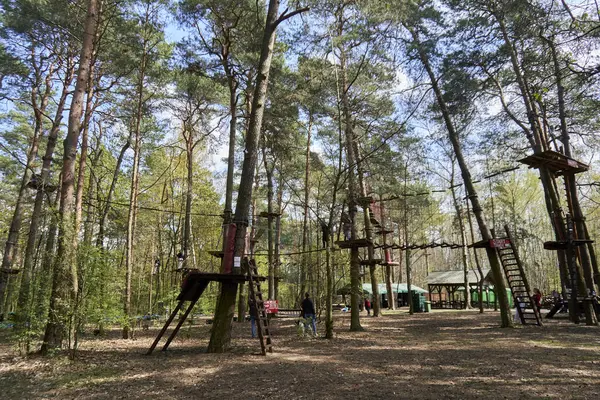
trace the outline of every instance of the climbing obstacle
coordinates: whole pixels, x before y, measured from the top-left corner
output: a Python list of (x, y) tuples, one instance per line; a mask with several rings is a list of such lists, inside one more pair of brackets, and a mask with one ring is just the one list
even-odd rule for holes
[[(250, 287), (256, 287), (260, 281), (266, 280), (266, 278), (257, 275), (255, 267), (253, 271), (249, 270), (248, 274), (236, 274), (228, 273), (224, 274), (218, 273), (206, 273), (195, 270), (188, 271), (183, 280), (180, 293), (177, 298), (177, 305), (170, 315), (149, 349), (146, 354), (151, 355), (175, 318), (184, 307), (185, 301), (189, 303), (184, 313), (162, 347), (162, 351), (166, 351), (197, 302), (208, 286), (210, 282), (235, 283), (241, 283), (247, 281), (254, 283)], [(264, 303), (259, 304), (257, 301), (257, 307), (264, 309)], [(263, 340), (261, 337), (261, 348), (264, 348)], [(268, 344), (270, 344), (270, 335)]]

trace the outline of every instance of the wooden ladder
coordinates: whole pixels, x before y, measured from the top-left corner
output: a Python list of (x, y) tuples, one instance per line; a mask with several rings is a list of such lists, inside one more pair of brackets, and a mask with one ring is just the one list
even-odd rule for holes
[(261, 352), (264, 356), (268, 352), (273, 353), (273, 350), (270, 329), (266, 311), (265, 310), (264, 304), (257, 267), (255, 261), (252, 259), (247, 262), (249, 281), (249, 297), (255, 301), (257, 315), (253, 316), (256, 321), (258, 330), (257, 331), (261, 346)]
[(514, 303), (520, 318), (522, 324), (531, 324), (542, 325), (542, 321), (539, 310), (536, 306), (532, 297), (530, 288), (514, 241), (509, 229), (508, 225), (504, 226), (508, 241), (504, 241), (504, 247), (495, 247), (502, 265), (505, 276), (512, 294)]

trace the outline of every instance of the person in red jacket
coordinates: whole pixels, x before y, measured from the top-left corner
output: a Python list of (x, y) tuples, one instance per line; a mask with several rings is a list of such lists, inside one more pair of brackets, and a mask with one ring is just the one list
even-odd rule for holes
[(367, 315), (370, 316), (371, 306), (371, 304), (368, 298), (365, 298), (364, 306), (366, 311), (367, 311)]
[(541, 304), (542, 294), (540, 290), (541, 289), (536, 288), (535, 287), (533, 291), (534, 293), (532, 297), (536, 307), (537, 307), (539, 311), (541, 308)]

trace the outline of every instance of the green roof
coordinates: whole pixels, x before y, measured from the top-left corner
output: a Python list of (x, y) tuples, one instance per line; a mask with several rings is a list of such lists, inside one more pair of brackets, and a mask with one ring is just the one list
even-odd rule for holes
[[(405, 283), (392, 283), (392, 292), (397, 293), (408, 293), (407, 284)], [(387, 287), (385, 283), (379, 283), (378, 288), (379, 294), (387, 294)], [(427, 293), (427, 291), (420, 287), (411, 284), (411, 291), (419, 293)], [(364, 293), (365, 292), (372, 294), (372, 283), (364, 283), (363, 286)]]

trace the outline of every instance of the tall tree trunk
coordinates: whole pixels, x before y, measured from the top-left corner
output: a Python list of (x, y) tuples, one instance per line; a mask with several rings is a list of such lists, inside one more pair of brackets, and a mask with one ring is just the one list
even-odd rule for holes
[[(85, 115), (83, 123), (83, 128), (81, 136), (81, 150), (80, 154), (78, 176), (76, 188), (75, 221), (75, 226), (74, 230), (76, 237), (78, 236), (81, 228), (83, 212), (83, 195), (85, 187), (85, 175), (87, 167), (87, 163), (89, 142), (89, 130), (94, 106), (93, 102), (94, 92), (94, 87), (93, 83), (94, 77), (94, 66), (92, 62), (90, 69), (89, 81), (86, 96), (87, 101), (86, 102)], [(77, 239), (73, 244), (75, 249), (77, 248)]]
[(189, 132), (183, 134), (186, 142), (186, 169), (187, 173), (186, 182), (185, 222), (184, 223), (183, 246), (184, 265), (189, 268), (189, 260), (191, 248), (192, 224), (191, 216), (193, 193), (193, 141), (194, 143), (193, 132), (191, 129), (185, 129)]
[(268, 215), (267, 224), (268, 258), (268, 300), (274, 300), (274, 270), (273, 247), (273, 204), (274, 190), (273, 185), (275, 160), (273, 166), (269, 167), (267, 159), (266, 149), (263, 146), (263, 159), (267, 180), (267, 211)]
[(98, 124), (99, 133), (96, 139), (96, 147), (94, 156), (91, 162), (91, 167), (88, 182), (88, 189), (86, 194), (88, 201), (86, 209), (86, 219), (84, 225), (84, 243), (87, 247), (91, 245), (93, 232), (93, 217), (95, 208), (92, 200), (95, 196), (95, 192), (99, 191), (99, 187), (100, 183), (95, 174), (95, 170), (101, 157), (103, 152), (102, 145), (103, 130), (101, 124)]
[[(31, 294), (31, 281), (33, 276), (35, 248), (38, 240), (44, 202), (44, 198), (48, 188), (47, 186), (50, 175), (53, 156), (60, 128), (67, 96), (69, 92), (69, 87), (74, 75), (74, 66), (70, 64), (72, 60), (68, 59), (64, 83), (58, 103), (54, 119), (48, 137), (40, 174), (37, 180), (37, 186), (33, 209), (30, 222), (28, 238), (24, 255), (23, 277), (22, 279), (18, 302), (18, 309), (22, 315), (21, 321), (25, 323), (29, 321)], [(49, 230), (49, 236), (52, 235), (52, 227)]]
[[(509, 35), (504, 18), (501, 13), (497, 10), (495, 4), (490, 4), (490, 11), (499, 26), (505, 46), (509, 54), (510, 60), (517, 83), (520, 95), (526, 110), (529, 128), (521, 124), (522, 129), (529, 141), (531, 147), (536, 154), (547, 149), (548, 145), (543, 132), (542, 125), (539, 119), (535, 103), (530, 94), (527, 83), (519, 63), (517, 51)], [(561, 208), (557, 186), (554, 177), (546, 168), (542, 167), (539, 171), (544, 193), (546, 208), (556, 235), (557, 240), (566, 240), (567, 235), (566, 228), (566, 223)], [(560, 274), (563, 288), (570, 288), (570, 282), (565, 251), (557, 251)], [(580, 285), (585, 284), (581, 274), (579, 274)], [(589, 314), (589, 308), (586, 313)]]
[(277, 215), (275, 224), (274, 263), (274, 269), (273, 273), (274, 277), (274, 300), (279, 300), (279, 290), (280, 268), (281, 261), (280, 258), (281, 227), (281, 216), (283, 212), (283, 172), (279, 170), (279, 179), (277, 191)]
[(309, 182), (310, 176), (310, 154), (312, 123), (312, 114), (310, 114), (308, 120), (307, 137), (305, 155), (304, 194), (303, 207), (303, 221), (302, 225), (303, 229), (302, 236), (302, 263), (300, 273), (300, 289), (298, 295), (297, 303), (300, 304), (304, 298), (304, 294), (306, 291), (307, 272), (309, 267), (308, 262), (309, 258), (307, 253), (308, 239), (309, 202), (310, 186)]
[[(245, 241), (252, 191), (253, 175), (256, 167), (258, 155), (258, 142), (261, 129), (265, 103), (267, 96), (268, 81), (275, 41), (275, 32), (278, 24), (296, 13), (284, 14), (278, 18), (279, 0), (270, 0), (268, 10), (255, 86), (251, 113), (249, 123), (249, 128), (246, 138), (245, 152), (235, 214), (235, 219), (237, 226), (235, 238), (235, 247), (234, 256), (243, 258), (245, 251)], [(220, 353), (226, 351), (229, 346), (231, 338), (231, 325), (233, 317), (237, 288), (237, 284), (232, 282), (224, 282), (221, 286), (221, 292), (217, 302), (214, 323), (208, 348), (209, 353)], [(234, 268), (234, 273), (240, 273), (239, 268)]]
[(76, 85), (70, 107), (67, 137), (64, 142), (64, 152), (62, 174), (62, 184), (59, 213), (60, 217), (57, 254), (53, 277), (53, 286), (49, 318), (46, 328), (41, 352), (46, 353), (49, 349), (58, 348), (62, 345), (65, 334), (69, 333), (69, 346), (74, 342), (74, 335), (72, 323), (72, 306), (78, 290), (76, 255), (72, 247), (74, 238), (73, 223), (72, 219), (74, 198), (74, 180), (78, 138), (81, 130), (81, 122), (86, 86), (89, 80), (91, 61), (94, 45), (95, 32), (98, 19), (97, 0), (88, 0), (84, 34)]
[[(25, 168), (22, 176), (8, 235), (5, 245), (0, 273), (0, 314), (4, 314), (4, 298), (9, 275), (12, 271), (15, 257), (17, 250), (20, 232), (22, 223), (26, 193), (28, 188), (27, 184), (32, 180), (34, 163), (38, 153), (39, 143), (43, 133), (43, 128), (42, 121), (48, 99), (48, 95), (42, 96), (46, 98), (38, 107), (38, 99), (40, 87), (42, 86), (42, 77), (38, 67), (36, 69), (36, 78), (33, 84), (30, 97), (34, 110), (35, 124), (30, 146), (25, 163)], [(32, 43), (32, 63), (36, 63), (35, 47)], [(46, 93), (51, 89), (47, 86)]]
[(469, 269), (469, 261), (467, 249), (466, 229), (465, 228), (462, 212), (456, 193), (456, 187), (454, 181), (454, 163), (453, 161), (452, 170), (452, 176), (450, 182), (451, 193), (459, 227), (459, 231), (461, 239), (461, 258), (463, 266), (463, 273), (465, 292), (465, 309), (471, 309), (471, 300), (470, 285), (468, 277)]
[[(493, 238), (490, 230), (486, 222), (473, 182), (469, 168), (464, 158), (458, 134), (455, 128), (439, 85), (430, 63), (429, 58), (423, 47), (417, 34), (414, 30), (409, 29), (418, 52), (420, 60), (426, 71), (429, 78), (449, 136), (457, 161), (459, 165), (468, 196), (473, 207), (473, 211), (483, 240), (488, 241)], [(501, 327), (512, 327), (512, 322), (503, 274), (496, 251), (492, 247), (487, 247), (486, 251), (493, 275), (501, 312)]]
[[(367, 251), (369, 263), (369, 269), (372, 292), (372, 297), (373, 317), (380, 317), (380, 297), (378, 287), (378, 281), (376, 273), (376, 264), (374, 264), (374, 247), (371, 243), (367, 248)], [(365, 199), (367, 196), (367, 189), (364, 180), (364, 173), (361, 160), (360, 150), (355, 138), (353, 145), (357, 167), (358, 179), (361, 196)], [(366, 239), (372, 242), (373, 238), (371, 219), (371, 210), (369, 205), (363, 203), (363, 213)]]
[[(353, 148), (353, 144), (355, 140), (352, 119), (350, 113), (350, 104), (348, 96), (349, 87), (347, 78), (345, 50), (340, 49), (340, 68), (342, 84), (342, 94), (341, 98), (344, 122), (346, 155), (348, 170), (348, 199), (349, 215), (351, 222), (351, 241), (357, 240), (356, 216), (357, 210), (357, 196), (358, 190), (354, 171), (356, 166), (355, 153)], [(356, 246), (351, 249), (350, 269), (351, 281), (351, 318), (350, 331), (362, 331), (363, 329), (360, 323), (360, 306), (362, 303), (362, 292), (360, 270), (359, 250)], [(339, 36), (343, 35), (343, 16), (340, 14), (338, 23), (339, 25)]]
[(96, 239), (96, 246), (99, 248), (104, 248), (105, 228), (109, 212), (111, 208), (111, 203), (118, 179), (124, 155), (131, 145), (132, 137), (130, 133), (126, 143), (122, 147), (119, 153), (113, 175), (112, 181), (101, 211), (99, 222), (98, 235)]
[[(473, 253), (475, 261), (479, 276), (478, 287), (478, 294), (479, 312), (482, 313), (484, 312), (483, 299), (483, 282), (484, 278), (483, 273), (477, 252), (477, 248), (473, 248)], [(470, 211), (469, 206), (469, 201), (467, 198), (466, 205), (466, 209), (467, 219), (469, 224), (469, 228), (471, 241), (473, 244), (475, 241), (474, 230)]]
[[(145, 101), (144, 95), (147, 61), (148, 63), (148, 41), (145, 37), (143, 40), (140, 67), (137, 79), (136, 90), (136, 107), (134, 119), (134, 128), (132, 133), (134, 154), (131, 183), (130, 199), (130, 204), (128, 214), (126, 247), (125, 260), (126, 276), (125, 280), (124, 313), (126, 321), (122, 331), (122, 337), (125, 339), (132, 339), (133, 332), (130, 328), (131, 308), (131, 283), (133, 272), (135, 237), (135, 233), (137, 218), (137, 205), (139, 193), (139, 167), (141, 155), (141, 124), (144, 114), (143, 110)], [(147, 7), (143, 24), (148, 24), (150, 11)]]
[(40, 282), (45, 283), (40, 286), (39, 294), (37, 295), (36, 314), (40, 320), (48, 315), (48, 302), (52, 288), (53, 269), (56, 241), (58, 233), (58, 228), (59, 216), (57, 210), (60, 200), (60, 192), (62, 184), (62, 176), (59, 176), (59, 180), (54, 200), (50, 201), (47, 207), (50, 217), (48, 232), (46, 240), (45, 247), (42, 258), (40, 273)]
[[(552, 40), (548, 39), (546, 41), (550, 47), (552, 56), (557, 87), (557, 92), (561, 137), (563, 143), (565, 155), (571, 157), (570, 139), (565, 108), (565, 97), (562, 72), (559, 61), (556, 46)], [(568, 196), (567, 201), (573, 217), (575, 232), (575, 237), (579, 239), (588, 239), (584, 216), (579, 202), (578, 191), (574, 174), (565, 174), (564, 178)], [(577, 250), (581, 264), (583, 275), (585, 282), (585, 286), (580, 283), (579, 284), (584, 291), (586, 299), (591, 291), (595, 290), (594, 283), (594, 274), (597, 280), (600, 276), (593, 246), (586, 247), (581, 245)], [(591, 325), (597, 325), (598, 322), (590, 300), (584, 304), (586, 316), (586, 324)], [(587, 251), (592, 248), (592, 252)]]

